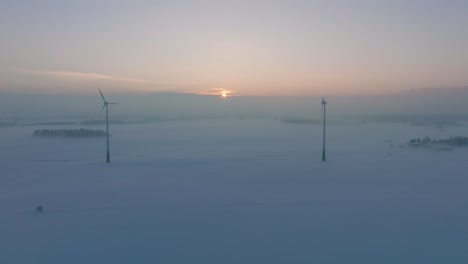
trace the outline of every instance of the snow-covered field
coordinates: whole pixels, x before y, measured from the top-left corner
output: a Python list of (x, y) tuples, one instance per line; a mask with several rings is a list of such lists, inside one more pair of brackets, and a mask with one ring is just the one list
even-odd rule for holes
[[(411, 138), (428, 136), (438, 138), (468, 134), (467, 126), (440, 129), (396, 124), (333, 124), (329, 126), (328, 143), (328, 162), (321, 163), (321, 127), (317, 125), (293, 125), (271, 120), (207, 120), (112, 126), (111, 152), (112, 164), (105, 164), (105, 139), (37, 138), (32, 136), (33, 130), (40, 127), (0, 128), (0, 263), (335, 263), (468, 263), (468, 148), (444, 152), (398, 147)], [(42, 213), (34, 212), (37, 205), (45, 207)]]

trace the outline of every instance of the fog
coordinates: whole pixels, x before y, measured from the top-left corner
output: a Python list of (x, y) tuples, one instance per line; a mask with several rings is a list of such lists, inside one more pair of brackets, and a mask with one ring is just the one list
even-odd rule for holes
[[(315, 118), (320, 118), (320, 97), (255, 97), (233, 96), (224, 99), (218, 96), (209, 96), (188, 94), (166, 93), (156, 93), (152, 94), (106, 94), (108, 101), (120, 103), (111, 108), (111, 118), (141, 120), (158, 118), (167, 120), (186, 119), (224, 118)], [(422, 89), (405, 91), (385, 96), (329, 96), (329, 118), (340, 121), (349, 119), (373, 121), (403, 122), (425, 120), (464, 119), (468, 114), (468, 105), (465, 101), (468, 96), (468, 88), (449, 88), (447, 89)], [(26, 94), (0, 94), (0, 117), (5, 120), (24, 119), (28, 120), (44, 119), (48, 120), (73, 118), (77, 119), (98, 118), (104, 118), (100, 111), (102, 101), (96, 89), (96, 94), (87, 96), (80, 95)]]
[(149, 95), (105, 94), (108, 100), (119, 104), (110, 106), (110, 164), (106, 163), (105, 114), (101, 112), (102, 100), (98, 94), (90, 96), (1, 94), (0, 99), (1, 117), (0, 136), (0, 263), (363, 263), (468, 263), (466, 231), (468, 227), (467, 161), (468, 150), (464, 144), (468, 141), (466, 94), (466, 89), (412, 91), (378, 97), (327, 97), (327, 162), (321, 162), (322, 144), (321, 99), (317, 97), (221, 97), (180, 94), (153, 94)]

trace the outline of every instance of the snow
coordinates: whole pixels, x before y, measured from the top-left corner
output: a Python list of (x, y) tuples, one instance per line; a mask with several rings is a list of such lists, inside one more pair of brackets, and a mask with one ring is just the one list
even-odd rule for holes
[[(40, 127), (14, 127), (0, 129), (0, 166), (0, 263), (426, 263), (468, 263), (468, 235), (467, 149), (442, 152), (398, 147), (411, 138), (428, 136), (438, 138), (468, 134), (465, 126), (440, 129), (399, 124), (366, 124), (334, 123), (328, 127), (328, 162), (321, 163), (321, 125), (296, 125), (266, 120), (200, 120), (111, 126), (111, 164), (105, 164), (105, 139), (37, 138), (32, 136), (33, 130)], [(42, 213), (34, 211), (39, 204), (45, 208)]]

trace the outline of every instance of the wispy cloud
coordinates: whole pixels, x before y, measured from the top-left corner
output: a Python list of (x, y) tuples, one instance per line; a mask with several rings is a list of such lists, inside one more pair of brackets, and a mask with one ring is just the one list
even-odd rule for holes
[(141, 84), (156, 85), (178, 85), (182, 86), (190, 83), (176, 82), (168, 82), (140, 79), (122, 77), (89, 72), (77, 72), (73, 71), (53, 70), (40, 70), (21, 67), (12, 67), (11, 69), (17, 72), (25, 74), (43, 76), (59, 79), (68, 80), (72, 80), (93, 81), (99, 80), (121, 82)]
[(211, 95), (228, 96), (232, 96), (234, 93), (234, 91), (223, 88), (212, 88), (208, 89), (199, 91), (194, 91), (190, 93), (192, 93), (204, 95)]
[(54, 80), (65, 81), (74, 81), (72, 82), (80, 81), (92, 83), (94, 81), (103, 81), (110, 82), (112, 85), (117, 84), (122, 84), (127, 87), (131, 87), (132, 91), (149, 92), (166, 92), (187, 93), (205, 95), (227, 96), (231, 96), (235, 94), (234, 91), (224, 88), (202, 88), (203, 85), (196, 82), (176, 82), (158, 81), (143, 79), (129, 78), (125, 77), (108, 75), (99, 73), (58, 70), (41, 70), (22, 67), (11, 67), (10, 70), (22, 74), (34, 76), (42, 76)]

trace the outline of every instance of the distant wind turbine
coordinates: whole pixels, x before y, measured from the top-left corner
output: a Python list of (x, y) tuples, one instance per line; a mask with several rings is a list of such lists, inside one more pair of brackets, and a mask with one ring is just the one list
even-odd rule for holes
[(321, 102), (322, 106), (323, 120), (323, 142), (322, 157), (322, 161), (325, 162), (326, 160), (326, 106), (327, 102), (326, 102), (324, 97), (322, 97), (322, 101)]
[(98, 89), (103, 100), (103, 106), (101, 110), (101, 113), (104, 109), (105, 107), (106, 111), (106, 137), (107, 149), (106, 162), (109, 163), (110, 163), (110, 155), (109, 138), (109, 128), (108, 109), (108, 105), (113, 104), (118, 104), (116, 103), (111, 103), (107, 101), (106, 100), (101, 90), (99, 89)]

